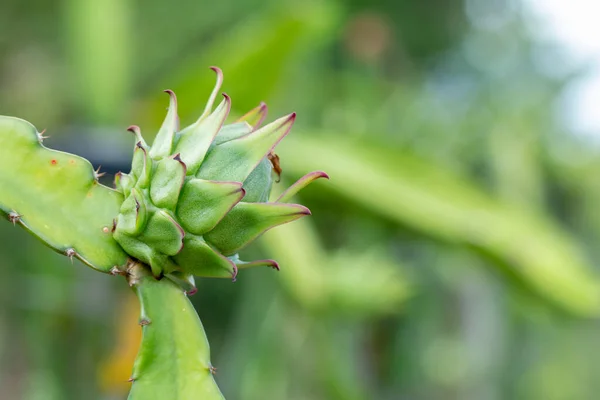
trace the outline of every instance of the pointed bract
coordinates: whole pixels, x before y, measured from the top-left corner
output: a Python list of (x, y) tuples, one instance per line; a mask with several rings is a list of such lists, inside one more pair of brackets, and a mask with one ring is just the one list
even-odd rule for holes
[(130, 175), (120, 172), (115, 175), (115, 187), (119, 192), (123, 193), (126, 198), (130, 193), (135, 184), (135, 180)]
[(231, 99), (224, 93), (224, 99), (214, 112), (208, 116), (199, 120), (192, 125), (182, 130), (178, 136), (178, 142), (174, 151), (180, 154), (183, 161), (186, 165), (188, 169), (188, 175), (195, 175), (204, 159), (209, 148), (215, 137), (221, 128), (230, 111)]
[(232, 261), (222, 255), (216, 250), (211, 247), (202, 237), (194, 235), (187, 235), (184, 241), (184, 246), (181, 252), (174, 257), (175, 261), (180, 265), (186, 265), (186, 271), (194, 275), (204, 277), (234, 278), (237, 273), (237, 267)]
[(261, 160), (266, 156), (289, 131), (295, 119), (295, 113), (279, 119), (264, 127), (245, 136), (221, 144), (211, 149), (207, 155), (197, 175), (200, 178), (213, 180), (244, 181)]
[(177, 210), (177, 217), (186, 231), (199, 235), (201, 235), (213, 229), (217, 224), (244, 196), (244, 191), (241, 183), (235, 182), (218, 182), (199, 179), (192, 179), (186, 182), (181, 193)]
[(156, 168), (152, 176), (150, 186), (150, 197), (152, 201), (156, 206), (174, 211), (176, 207), (181, 189), (183, 185), (186, 174), (186, 166), (177, 155), (173, 157), (164, 158), (156, 163)]
[(267, 105), (263, 102), (261, 102), (260, 105), (251, 110), (238, 119), (235, 123), (244, 122), (248, 123), (253, 129), (258, 128), (262, 123), (266, 117), (268, 109)]
[(246, 193), (244, 200), (246, 202), (267, 202), (271, 191), (273, 182), (272, 175), (273, 168), (270, 161), (265, 157), (250, 174), (244, 182), (243, 188), (245, 189)]
[(249, 203), (241, 202), (236, 205), (214, 229), (204, 235), (205, 239), (227, 256), (232, 255), (244, 247), (266, 231), (276, 226), (293, 221), (307, 215), (310, 215), (310, 211), (306, 207), (295, 204), (265, 203)]
[(168, 274), (167, 277), (174, 282), (184, 290), (189, 297), (197, 292), (197, 287), (196, 287), (194, 275), (180, 271), (175, 271)]
[(297, 181), (287, 189), (277, 198), (276, 202), (284, 203), (289, 201), (301, 190), (307, 186), (314, 181), (320, 178), (324, 178), (329, 179), (329, 175), (322, 171), (315, 171), (305, 175)]
[(217, 146), (228, 141), (244, 136), (251, 133), (253, 129), (251, 125), (246, 122), (239, 122), (237, 123), (229, 124), (222, 127), (213, 141), (213, 145)]
[(152, 161), (148, 156), (147, 151), (139, 141), (134, 150), (131, 174), (136, 180), (135, 186), (143, 188), (147, 188), (149, 183), (150, 176), (152, 168)]
[(175, 134), (179, 128), (179, 121), (177, 113), (177, 101), (175, 93), (169, 89), (164, 91), (170, 95), (170, 103), (166, 117), (156, 136), (151, 148), (149, 154), (152, 159), (159, 159), (170, 155)]
[(171, 256), (177, 254), (181, 249), (183, 245), (183, 239), (185, 232), (177, 222), (166, 212), (162, 210), (157, 210), (149, 219), (145, 229), (139, 239), (161, 253)]
[(221, 88), (223, 81), (223, 74), (220, 68), (213, 66), (209, 68), (216, 73), (216, 81), (215, 85), (203, 112), (199, 119), (203, 119), (211, 113), (213, 106), (215, 100)]
[(117, 222), (116, 229), (129, 235), (136, 236), (143, 232), (147, 219), (147, 211), (145, 202), (142, 194), (138, 190), (134, 188), (121, 206), (119, 215), (117, 217)]
[(249, 262), (240, 261), (236, 262), (236, 266), (237, 265), (239, 269), (243, 269), (255, 267), (268, 267), (274, 269), (278, 271), (280, 270), (279, 264), (274, 260), (270, 259), (265, 259), (263, 260), (257, 260)]
[(146, 149), (150, 148), (149, 147), (145, 141), (141, 133), (141, 129), (137, 126), (136, 125), (132, 125), (127, 128), (127, 131), (131, 132), (135, 135), (136, 139), (136, 144), (139, 143)]

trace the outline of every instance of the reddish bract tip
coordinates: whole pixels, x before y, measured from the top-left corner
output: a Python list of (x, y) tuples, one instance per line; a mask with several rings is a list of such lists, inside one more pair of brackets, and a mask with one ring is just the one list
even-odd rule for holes
[(303, 216), (312, 215), (310, 210), (306, 207), (302, 205), (296, 204), (288, 204), (288, 206), (296, 210), (288, 215), (299, 215)]
[(223, 72), (222, 71), (219, 67), (215, 66), (212, 66), (208, 68), (210, 69), (216, 73), (217, 75), (222, 77), (223, 76)]
[(142, 133), (141, 132), (141, 130), (139, 126), (135, 125), (130, 125), (126, 130), (133, 133), (138, 134)]
[(301, 190), (307, 186), (316, 179), (323, 178), (329, 179), (329, 175), (322, 171), (315, 171), (307, 174), (301, 178), (292, 185), (282, 193), (276, 201), (277, 202), (287, 202)]
[(317, 175), (315, 179), (318, 178), (324, 178), (328, 180), (330, 179), (330, 177), (326, 172), (322, 171), (315, 171), (315, 175)]
[(256, 262), (254, 262), (258, 265), (263, 265), (274, 269), (278, 271), (280, 270), (279, 264), (275, 260), (271, 259), (268, 259), (264, 260), (260, 260)]
[(169, 108), (173, 107), (175, 110), (176, 112), (177, 108), (177, 98), (175, 92), (169, 89), (163, 91), (168, 94), (169, 94), (170, 98), (170, 106)]
[(254, 130), (259, 128), (262, 124), (268, 113), (268, 108), (265, 102), (261, 102), (258, 106), (249, 111), (236, 120), (235, 122), (245, 122), (249, 124)]
[(192, 290), (186, 291), (186, 293), (188, 296), (192, 296), (196, 294), (198, 291), (198, 290), (195, 286)]

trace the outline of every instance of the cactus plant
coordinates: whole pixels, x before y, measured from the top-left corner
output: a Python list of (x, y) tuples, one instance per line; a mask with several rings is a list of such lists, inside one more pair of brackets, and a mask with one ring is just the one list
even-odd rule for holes
[(130, 173), (116, 174), (114, 190), (99, 183), (100, 174), (86, 159), (43, 147), (45, 136), (24, 120), (11, 117), (0, 117), (0, 208), (14, 225), (20, 225), (35, 235), (51, 248), (102, 272), (125, 276), (141, 303), (142, 344), (133, 368), (130, 399), (218, 399), (222, 396), (212, 377), (208, 343), (200, 321), (187, 296), (196, 291), (194, 277), (223, 277), (235, 280), (239, 269), (257, 266), (280, 267), (272, 260), (242, 261), (237, 252), (269, 229), (310, 214), (306, 207), (287, 202), (301, 189), (314, 180), (328, 175), (320, 171), (309, 173), (287, 189), (273, 202), (269, 201), (274, 176), (281, 171), (273, 148), (289, 131), (295, 119), (294, 113), (261, 127), (267, 108), (263, 103), (232, 124), (225, 124), (232, 103), (226, 93), (218, 106), (212, 111), (223, 80), (222, 72), (214, 66), (217, 81), (202, 115), (190, 126), (180, 130), (175, 93), (168, 91), (170, 103), (166, 117), (151, 146), (147, 144), (136, 125), (127, 129), (136, 136)]

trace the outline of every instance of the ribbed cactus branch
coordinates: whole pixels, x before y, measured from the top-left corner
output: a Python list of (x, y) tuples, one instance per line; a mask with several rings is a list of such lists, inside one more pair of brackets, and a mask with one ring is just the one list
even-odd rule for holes
[(193, 306), (182, 289), (167, 278), (156, 280), (147, 266), (139, 263), (131, 263), (127, 269), (127, 280), (139, 299), (141, 306), (140, 324), (143, 333), (141, 345), (134, 366), (131, 378), (132, 386), (128, 400), (163, 400), (168, 399), (197, 400), (211, 400), (224, 399), (213, 378), (215, 370), (210, 361), (210, 353), (209, 344), (201, 322)]
[(23, 120), (12, 117), (0, 116), (0, 208), (13, 224), (22, 226), (55, 250), (72, 258), (78, 258), (86, 264), (103, 272), (109, 272), (114, 266), (125, 266), (127, 259), (127, 255), (112, 237), (113, 221), (123, 200), (123, 195), (98, 183), (98, 173), (87, 160), (77, 156), (45, 148), (42, 144), (44, 136), (36, 130), (34, 126)]

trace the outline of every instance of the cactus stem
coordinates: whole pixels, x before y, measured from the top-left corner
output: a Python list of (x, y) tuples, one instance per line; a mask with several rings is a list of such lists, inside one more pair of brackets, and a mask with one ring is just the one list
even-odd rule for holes
[(8, 217), (9, 221), (13, 223), (13, 225), (16, 225), (17, 222), (20, 222), (22, 215), (19, 214), (15, 211), (11, 211), (10, 213), (9, 211)]
[(151, 324), (151, 321), (149, 319), (145, 318), (144, 318), (140, 320), (139, 323), (140, 326), (147, 326)]

